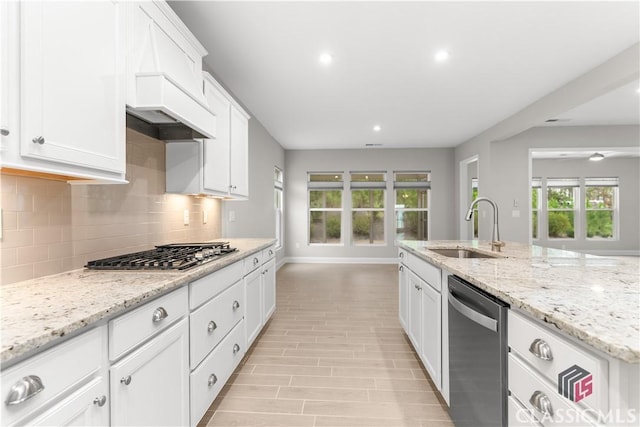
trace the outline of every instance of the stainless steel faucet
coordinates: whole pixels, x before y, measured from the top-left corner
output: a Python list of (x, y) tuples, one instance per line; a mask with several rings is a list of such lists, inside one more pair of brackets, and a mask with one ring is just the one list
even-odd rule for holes
[(486, 197), (478, 197), (470, 205), (465, 218), (466, 221), (470, 221), (473, 215), (473, 208), (481, 201), (485, 201), (489, 203), (493, 208), (493, 214), (494, 222), (492, 235), (491, 248), (492, 251), (500, 252), (502, 246), (506, 246), (504, 242), (500, 241), (498, 221), (498, 207), (495, 202)]

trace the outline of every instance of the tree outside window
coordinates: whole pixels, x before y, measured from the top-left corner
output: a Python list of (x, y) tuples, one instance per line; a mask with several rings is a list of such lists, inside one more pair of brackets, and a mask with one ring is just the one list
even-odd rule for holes
[(541, 188), (541, 178), (535, 178), (532, 180), (531, 195), (531, 219), (532, 217), (531, 226), (531, 235), (533, 239), (539, 239), (540, 204)]
[(386, 182), (384, 173), (351, 173), (352, 222), (352, 235), (353, 243), (358, 244), (384, 244), (385, 240), (384, 222), (385, 200), (385, 194)]
[(615, 221), (617, 205), (618, 178), (607, 178), (591, 179), (587, 178), (585, 181), (585, 201), (586, 223), (586, 237), (590, 239), (612, 239), (616, 237)]
[(318, 174), (309, 174), (308, 190), (309, 198), (309, 243), (314, 244), (334, 244), (341, 243), (342, 215), (342, 194), (343, 190), (342, 173), (322, 173)]
[(573, 239), (575, 236), (575, 215), (576, 201), (577, 179), (573, 180), (557, 180), (549, 179), (547, 182), (547, 213), (548, 239)]
[(396, 172), (394, 181), (395, 201), (396, 227), (396, 240), (428, 240), (429, 236), (429, 208), (430, 176), (429, 172)]

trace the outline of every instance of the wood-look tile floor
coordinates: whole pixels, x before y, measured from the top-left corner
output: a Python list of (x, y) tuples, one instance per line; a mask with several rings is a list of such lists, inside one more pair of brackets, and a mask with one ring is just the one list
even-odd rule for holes
[(408, 426), (453, 427), (446, 408), (402, 330), (398, 320), (397, 265), (287, 264), (277, 272), (277, 308), (273, 316), (221, 393), (200, 422), (198, 426)]

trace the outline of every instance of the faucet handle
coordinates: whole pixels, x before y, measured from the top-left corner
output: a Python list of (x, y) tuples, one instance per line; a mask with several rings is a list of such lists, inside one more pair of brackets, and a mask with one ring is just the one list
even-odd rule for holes
[(502, 241), (496, 240), (491, 242), (491, 250), (497, 252), (501, 252), (501, 248), (506, 245), (506, 243)]

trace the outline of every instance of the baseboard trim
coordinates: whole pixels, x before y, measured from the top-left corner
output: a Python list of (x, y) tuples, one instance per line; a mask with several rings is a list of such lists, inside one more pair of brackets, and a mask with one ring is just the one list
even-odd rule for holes
[(354, 257), (287, 257), (283, 259), (283, 264), (290, 263), (309, 263), (332, 264), (398, 264), (398, 258), (376, 258)]
[(640, 257), (640, 250), (576, 250), (576, 252), (587, 254), (603, 256), (631, 256)]

